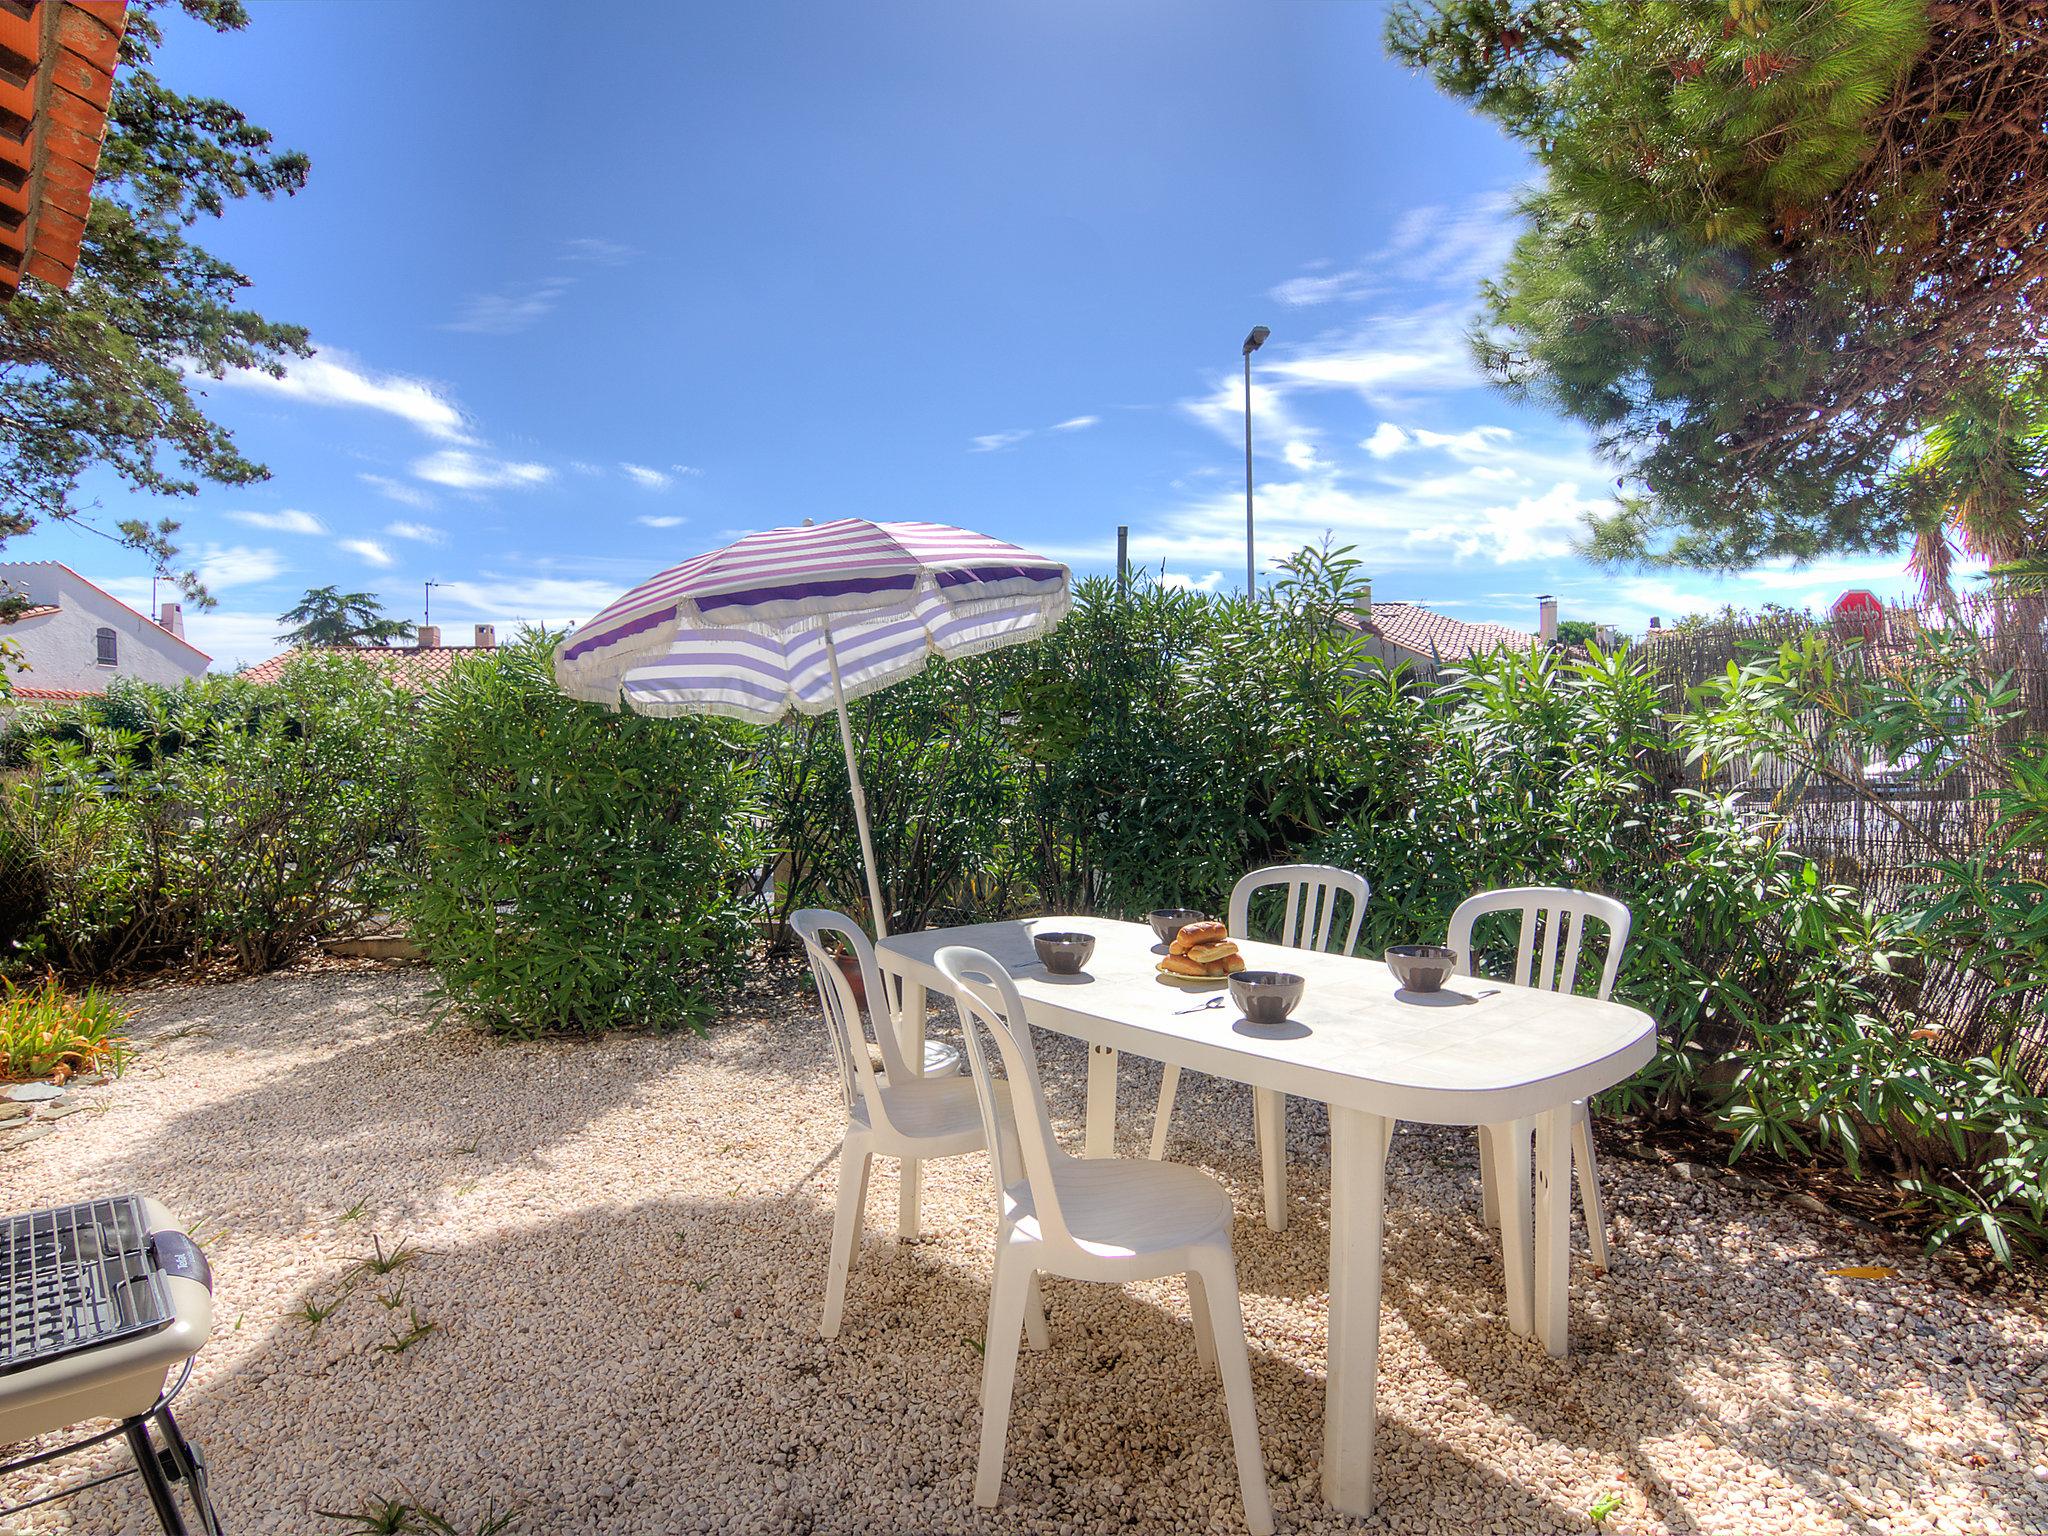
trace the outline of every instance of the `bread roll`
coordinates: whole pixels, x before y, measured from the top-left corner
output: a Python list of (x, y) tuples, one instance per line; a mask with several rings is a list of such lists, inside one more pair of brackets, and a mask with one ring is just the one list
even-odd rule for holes
[(1198, 944), (1186, 951), (1187, 957), (1205, 963), (1213, 962), (1238, 954), (1237, 946), (1228, 938), (1211, 942)]
[(1188, 924), (1181, 929), (1169, 946), (1170, 953), (1177, 955), (1185, 954), (1197, 945), (1215, 942), (1227, 938), (1227, 927), (1223, 922), (1211, 920)]
[(1247, 968), (1247, 963), (1241, 955), (1233, 953), (1212, 964), (1223, 975), (1233, 974)]
[(1201, 963), (1180, 955), (1170, 955), (1160, 962), (1158, 969), (1178, 975), (1194, 978), (1205, 978), (1214, 974)]

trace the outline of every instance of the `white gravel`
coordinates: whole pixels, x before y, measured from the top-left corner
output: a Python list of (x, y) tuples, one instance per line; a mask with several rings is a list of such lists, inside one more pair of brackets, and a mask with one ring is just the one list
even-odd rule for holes
[[(932, 1166), (922, 1244), (894, 1245), (894, 1176), (878, 1178), (840, 1340), (816, 1339), (840, 1114), (809, 989), (775, 982), (713, 1036), (500, 1046), (432, 1018), (422, 971), (332, 970), (137, 993), (138, 1063), (47, 1137), (0, 1157), (0, 1210), (134, 1188), (152, 1192), (196, 1227), (217, 1271), (217, 1332), (178, 1411), (212, 1458), (224, 1521), (235, 1535), (342, 1530), (319, 1513), (397, 1495), (441, 1511), (465, 1532), (488, 1501), (521, 1507), (516, 1533), (1241, 1530), (1219, 1389), (1197, 1368), (1180, 1285), (1111, 1289), (1048, 1282), (1055, 1348), (1021, 1364), (1004, 1505), (979, 1513), (969, 1499), (992, 1214), (981, 1158)], [(1608, 1532), (2023, 1532), (2048, 1528), (2048, 1320), (2030, 1294), (1963, 1292), (1942, 1270), (1826, 1219), (1618, 1157), (1605, 1164), (1619, 1269), (1604, 1278), (1575, 1266), (1572, 1360), (1557, 1363), (1505, 1330), (1492, 1240), (1479, 1224), (1471, 1133), (1404, 1127), (1392, 1153), (1382, 1362), (1381, 1515), (1361, 1528), (1416, 1533), (1586, 1531), (1595, 1500), (1615, 1495)], [(1348, 1530), (1317, 1498), (1325, 1318), (1326, 1148), (1321, 1114), (1299, 1105), (1291, 1123), (1293, 1226), (1278, 1238), (1262, 1229), (1247, 1093), (1192, 1074), (1183, 1088), (1175, 1149), (1230, 1183), (1265, 1450), (1282, 1529)], [(130, 1480), (10, 1521), (8, 1533), (152, 1531), (140, 1488)], [(1081, 1051), (1041, 1036), (1044, 1061), (1070, 1128), (1081, 1107)], [(1157, 1071), (1125, 1063), (1123, 1149), (1141, 1151)], [(417, 1246), (418, 1260), (380, 1281), (355, 1271), (376, 1240)], [(1888, 1282), (1828, 1278), (1831, 1265), (1896, 1263)], [(402, 1353), (383, 1349), (416, 1312), (434, 1331)], [(314, 1330), (293, 1313), (339, 1297), (339, 1309)], [(21, 1498), (44, 1484), (18, 1475), (0, 1494)]]

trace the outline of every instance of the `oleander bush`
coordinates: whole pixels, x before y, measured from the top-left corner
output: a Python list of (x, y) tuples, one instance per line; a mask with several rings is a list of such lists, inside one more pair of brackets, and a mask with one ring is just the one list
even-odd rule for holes
[(25, 772), (0, 792), (0, 862), (11, 894), (0, 902), (0, 936), (16, 966), (46, 964), (72, 976), (107, 976), (219, 955), (250, 971), (270, 970), (386, 905), (411, 872), (415, 842), (408, 777), (414, 703), (360, 657), (318, 656), (297, 659), (271, 687), (211, 676), (171, 689), (131, 684), (82, 710), (59, 713), (23, 735)]
[(497, 1032), (521, 1037), (552, 1031), (594, 1033), (620, 1026), (664, 1028), (708, 1023), (720, 989), (735, 978), (754, 933), (748, 893), (766, 852), (755, 822), (754, 731), (710, 718), (653, 719), (577, 703), (559, 692), (552, 675), (553, 636), (528, 633), (513, 644), (462, 661), (429, 698), (416, 751), (416, 803), (424, 848), (424, 875), (407, 903), (415, 940), (426, 949), (452, 1004)]
[[(1259, 604), (1139, 584), (1080, 583), (1074, 615), (1042, 642), (932, 672), (906, 688), (885, 725), (878, 695), (854, 705), (866, 775), (883, 785), (876, 830), (893, 920), (963, 920), (1037, 909), (1131, 916), (1167, 903), (1219, 910), (1239, 873), (1268, 861), (1327, 861), (1364, 873), (1373, 887), (1360, 949), (1438, 938), (1462, 897), (1482, 888), (1552, 883), (1606, 891), (1629, 903), (1636, 921), (1617, 992), (1660, 1021), (1657, 1061), (1609, 1097), (1611, 1108), (1718, 1127), (1732, 1154), (1830, 1161), (1892, 1183), (1934, 1242), (1977, 1237), (2003, 1258), (2048, 1250), (2048, 1105), (2042, 1101), (2042, 999), (2048, 968), (2048, 748), (2015, 740), (2014, 684), (1990, 674), (1968, 634), (1929, 631), (1902, 661), (1861, 665), (1855, 645), (1817, 627), (1753, 652), (1673, 709), (1651, 658), (1633, 650), (1490, 656), (1427, 689), (1356, 654), (1336, 619), (1358, 599), (1356, 566), (1341, 552), (1304, 551)], [(1963, 858), (1930, 832), (1923, 876), (1903, 888), (1800, 846), (1797, 804), (1814, 787), (1875, 817), (1910, 818), (1852, 764), (1916, 761), (1929, 788), (1964, 770), (1996, 786), (1997, 828)], [(775, 845), (838, 849), (797, 862), (804, 899), (865, 913), (835, 738), (811, 724), (802, 754), (771, 738), (768, 801)], [(1953, 1026), (1958, 980), (1993, 992), (1967, 1036)], [(1764, 762), (1792, 775), (1760, 794), (1750, 770)], [(955, 844), (932, 838), (932, 825), (962, 827)]]

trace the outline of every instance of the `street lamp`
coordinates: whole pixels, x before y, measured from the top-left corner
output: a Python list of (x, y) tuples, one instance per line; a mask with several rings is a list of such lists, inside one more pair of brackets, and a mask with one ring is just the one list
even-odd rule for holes
[(1261, 325), (1253, 328), (1244, 341), (1242, 351), (1244, 362), (1246, 531), (1247, 549), (1247, 598), (1253, 598), (1256, 592), (1255, 579), (1252, 435), (1251, 384), (1250, 363), (1251, 355), (1263, 345), (1270, 335), (1269, 327)]

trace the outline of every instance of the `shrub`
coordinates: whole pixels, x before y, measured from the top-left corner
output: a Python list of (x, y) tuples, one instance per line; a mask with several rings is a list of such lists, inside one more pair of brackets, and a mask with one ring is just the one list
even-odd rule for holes
[(553, 683), (551, 637), (529, 633), (514, 644), (462, 662), (429, 700), (417, 754), (417, 792), (425, 855), (425, 874), (409, 905), (416, 940), (426, 948), (452, 1001), (494, 1029), (521, 1036), (556, 1030), (593, 1032), (624, 1025), (667, 1027), (706, 1021), (715, 990), (735, 977), (751, 933), (741, 891), (763, 860), (749, 756), (756, 734), (728, 721), (691, 718), (663, 720), (607, 711), (566, 698)]
[(405, 724), (412, 702), (359, 657), (316, 656), (299, 659), (269, 688), (230, 678), (197, 679), (175, 690), (130, 684), (117, 698), (50, 726), (26, 745), (30, 775), (0, 798), (0, 855), (24, 873), (19, 895), (5, 909), (17, 955), (78, 975), (112, 975), (198, 956), (225, 954), (250, 971), (268, 970), (302, 953), (319, 935), (359, 920), (387, 900), (408, 866), (412, 849)]
[(295, 658), (269, 688), (223, 680), (214, 698), (206, 688), (191, 690), (170, 723), (187, 734), (180, 748), (163, 759), (161, 788), (186, 816), (178, 840), (181, 876), (191, 882), (199, 948), (208, 953), (230, 953), (245, 971), (266, 971), (303, 953), (318, 937), (356, 924), (389, 904), (409, 879), (415, 852), (409, 739), (418, 701), (361, 657), (316, 653)]
[(64, 991), (53, 974), (36, 987), (24, 988), (0, 981), (0, 1077), (17, 1079), (59, 1076), (107, 1068), (118, 1072), (125, 1063), (127, 1040), (120, 1032), (130, 1016), (109, 997), (93, 988), (74, 995)]

